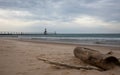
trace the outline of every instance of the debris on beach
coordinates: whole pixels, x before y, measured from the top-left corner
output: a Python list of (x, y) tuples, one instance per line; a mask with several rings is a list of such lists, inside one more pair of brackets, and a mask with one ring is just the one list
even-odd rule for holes
[(117, 65), (118, 66), (120, 66), (120, 63), (118, 58), (112, 55), (110, 54), (112, 53), (107, 54), (103, 54), (98, 51), (88, 48), (80, 47), (76, 47), (74, 50), (74, 56), (78, 58), (82, 61), (91, 65), (95, 66), (104, 70), (108, 70), (113, 68)]
[[(63, 68), (72, 69), (81, 70), (79, 69), (89, 70), (93, 70), (104, 71), (114, 68), (116, 66), (120, 66), (120, 63), (118, 58), (112, 55), (113, 52), (111, 51), (106, 54), (103, 54), (96, 50), (95, 50), (88, 48), (81, 47), (77, 47), (75, 48), (73, 53), (76, 58), (77, 60), (77, 58), (81, 60), (80, 61), (84, 62), (84, 63), (89, 65), (89, 67), (87, 66), (79, 66), (75, 64), (77, 63), (71, 64), (70, 64), (66, 62), (62, 63), (64, 62), (59, 61), (55, 61), (48, 59), (47, 59), (43, 57), (37, 57), (37, 59), (44, 62), (48, 64), (55, 65), (54, 68), (59, 69)], [(78, 60), (77, 62), (79, 62)]]
[(101, 69), (89, 66), (79, 66), (71, 65), (64, 63), (52, 61), (42, 58), (40, 58), (38, 57), (37, 59), (46, 63), (50, 64), (55, 65), (55, 66), (58, 70), (58, 67), (60, 70), (60, 65), (62, 67), (66, 67), (66, 68), (80, 70), (80, 69), (89, 70), (93, 70), (104, 71)]

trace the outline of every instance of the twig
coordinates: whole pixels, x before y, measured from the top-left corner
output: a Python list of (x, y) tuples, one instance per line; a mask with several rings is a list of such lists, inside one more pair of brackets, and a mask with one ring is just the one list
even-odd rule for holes
[(62, 63), (50, 61), (42, 58), (37, 58), (38, 60), (43, 61), (46, 63), (52, 64), (65, 67), (73, 69), (77, 69), (78, 70), (83, 69), (88, 70), (92, 70), (105, 71), (102, 69), (91, 67), (87, 67), (83, 66), (85, 67), (79, 66), (80, 67), (76, 66), (70, 65)]

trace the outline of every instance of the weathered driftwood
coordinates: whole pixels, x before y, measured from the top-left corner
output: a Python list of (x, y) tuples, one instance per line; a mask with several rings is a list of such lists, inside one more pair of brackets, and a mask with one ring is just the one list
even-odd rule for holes
[(118, 65), (119, 64), (119, 60), (115, 57), (111, 55), (107, 54), (103, 54), (98, 51), (92, 49), (80, 47), (76, 47), (74, 50), (74, 53), (75, 57), (76, 57), (85, 62), (92, 65), (100, 68), (106, 70), (113, 68), (116, 64)]
[(80, 70), (81, 69), (90, 70), (94, 70), (103, 71), (103, 69), (96, 68), (92, 67), (78, 66), (71, 65), (63, 63), (52, 61), (47, 60), (42, 58), (37, 58), (37, 59), (45, 62), (51, 64), (58, 66), (62, 66), (67, 68)]

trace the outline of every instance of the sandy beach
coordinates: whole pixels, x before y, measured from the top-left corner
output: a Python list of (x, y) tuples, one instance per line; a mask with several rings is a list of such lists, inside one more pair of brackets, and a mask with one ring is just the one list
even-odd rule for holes
[(44, 59), (55, 62), (62, 63), (70, 65), (81, 66), (91, 66), (87, 64), (86, 64), (74, 57), (73, 52), (74, 48), (78, 46), (85, 47), (100, 51), (101, 52), (105, 54), (106, 53), (110, 51), (112, 51), (114, 56), (115, 56), (118, 58), (120, 58), (120, 47), (101, 46), (87, 45), (68, 44), (51, 43), (31, 40), (26, 40), (14, 39), (0, 38), (0, 75), (97, 75), (120, 75), (120, 67), (116, 67), (112, 69), (107, 71), (89, 70), (82, 69), (78, 70), (76, 69), (72, 69), (55, 65), (44, 62), (45, 61), (38, 60), (38, 58)]

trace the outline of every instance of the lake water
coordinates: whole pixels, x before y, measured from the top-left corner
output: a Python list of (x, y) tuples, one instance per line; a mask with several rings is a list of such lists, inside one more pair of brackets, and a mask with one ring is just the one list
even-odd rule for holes
[(41, 40), (53, 42), (66, 43), (82, 44), (86, 44), (101, 45), (109, 45), (120, 46), (120, 34), (55, 34), (57, 35), (53, 34), (44, 35), (42, 34), (35, 34), (37, 35), (31, 34), (33, 35), (30, 34), (28, 35), (19, 35), (17, 36), (18, 38), (27, 39)]

